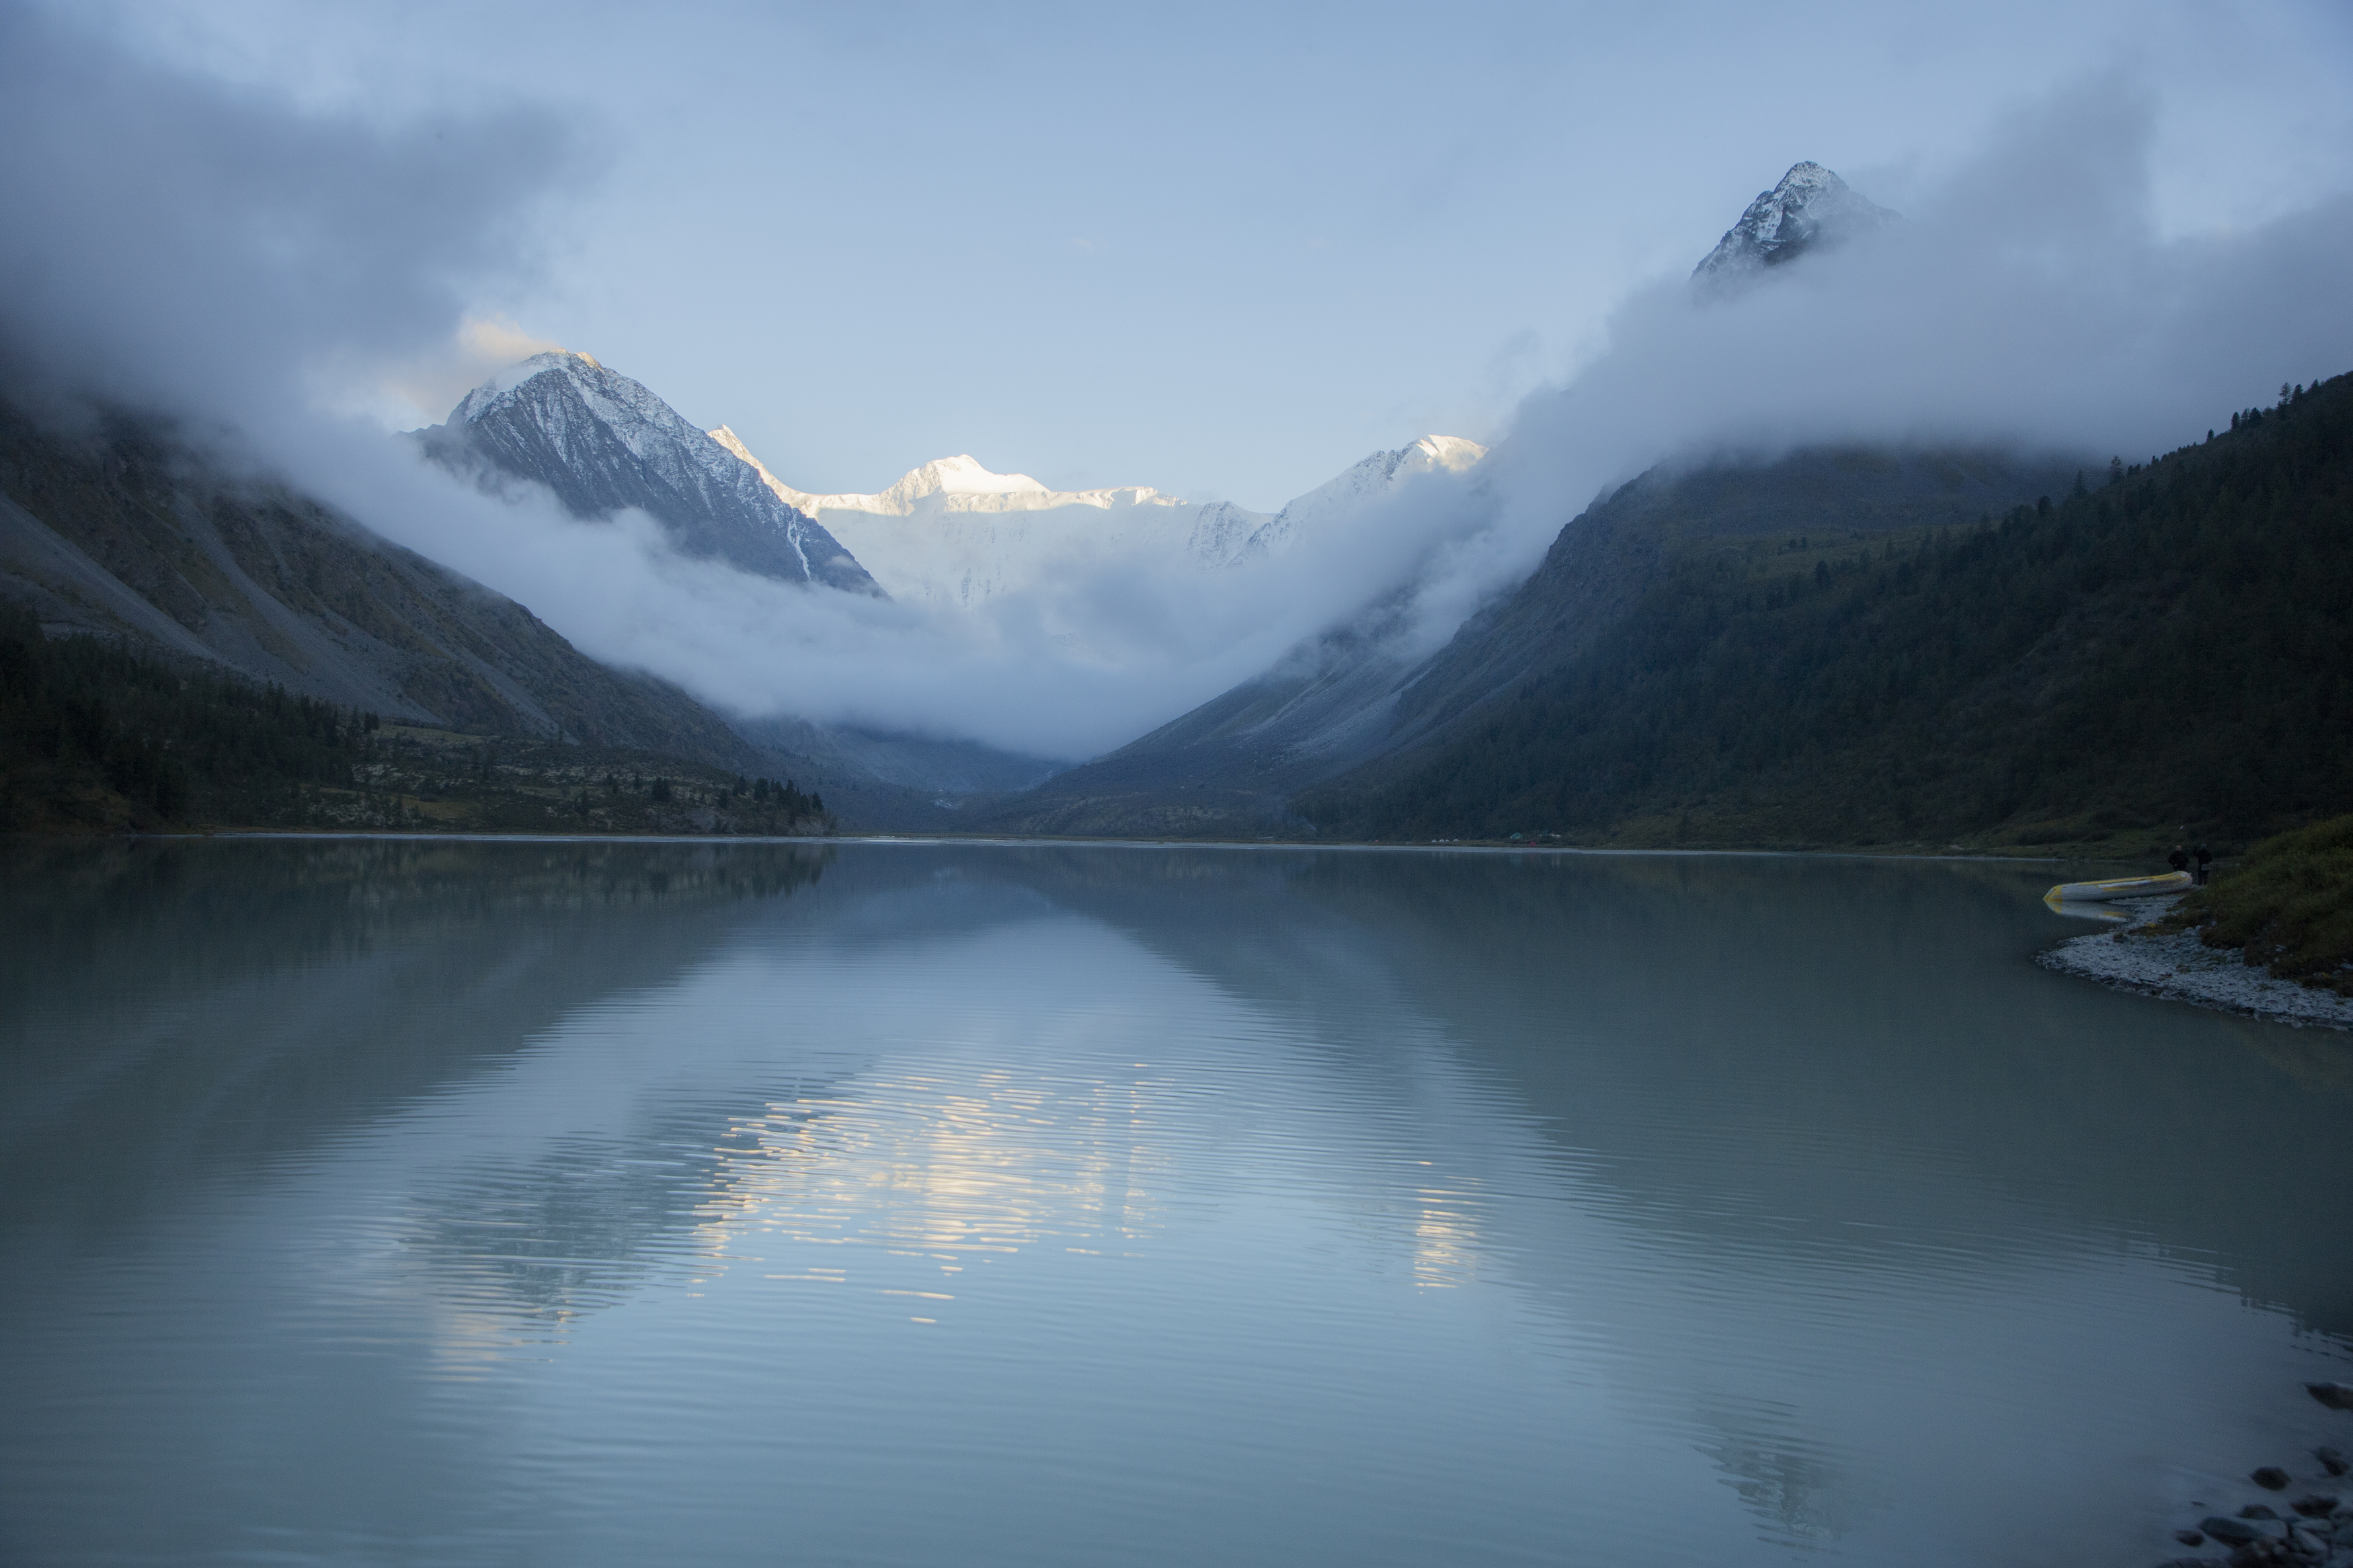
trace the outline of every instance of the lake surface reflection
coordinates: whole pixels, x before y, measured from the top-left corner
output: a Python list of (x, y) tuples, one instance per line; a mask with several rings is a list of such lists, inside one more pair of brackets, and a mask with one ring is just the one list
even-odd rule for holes
[(26, 1563), (1184, 1564), (1596, 1563), (2147, 1563), (2183, 1509), (2353, 1428), (2296, 1384), (2353, 1374), (2353, 1042), (2110, 994), (2028, 962), (2072, 926), (2037, 902), (2048, 868), (1800, 859), (994, 846), (221, 841), (14, 848), (0, 896), (0, 1558)]

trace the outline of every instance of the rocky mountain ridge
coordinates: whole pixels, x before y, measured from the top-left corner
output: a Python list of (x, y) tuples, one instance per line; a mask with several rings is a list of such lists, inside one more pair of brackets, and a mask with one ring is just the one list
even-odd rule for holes
[(1772, 189), (1760, 193), (1693, 272), (1694, 279), (1721, 285), (1767, 268), (1785, 265), (1802, 255), (1883, 227), (1900, 216), (1855, 193), (1837, 174), (1816, 163), (1805, 161), (1793, 165)]
[(445, 423), (417, 433), (424, 450), (437, 461), (492, 488), (513, 479), (543, 484), (575, 517), (589, 521), (634, 508), (654, 518), (681, 552), (771, 578), (874, 596), (882, 594), (863, 565), (815, 520), (779, 499), (752, 468), (640, 384), (583, 354), (556, 350), (512, 365), (466, 396)]

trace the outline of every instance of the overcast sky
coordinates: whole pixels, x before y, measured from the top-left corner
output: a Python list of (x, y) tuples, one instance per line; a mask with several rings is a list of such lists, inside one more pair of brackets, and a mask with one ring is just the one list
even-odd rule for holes
[[(225, 84), (271, 113), (291, 107), (407, 138), (445, 121), (517, 156), (459, 195), (478, 232), (483, 204), (506, 199), (526, 218), (452, 268), (447, 299), (479, 319), (475, 347), (560, 342), (637, 376), (702, 424), (731, 423), (775, 470), (807, 491), (875, 490), (923, 459), (960, 451), (1063, 488), (1142, 483), (1271, 510), (1365, 455), (1430, 431), (1493, 437), (1526, 389), (1596, 355), (1612, 309), (1644, 280), (1683, 272), (1789, 163), (1813, 157), (1896, 208), (1932, 192), (2021, 110), (2081, 80), (2127, 79), (2155, 116), (2147, 151), (2157, 225), (2167, 237), (2242, 230), (2353, 184), (2353, 8), (2341, 4), (2084, 4), (1337, 6), (437, 5), (328, 7), (289, 0), (77, 0), (54, 14), (149, 63)], [(396, 384), (438, 418), (480, 363), (438, 350), (456, 323), (436, 323)], [(383, 417), (422, 419), (379, 395)]]

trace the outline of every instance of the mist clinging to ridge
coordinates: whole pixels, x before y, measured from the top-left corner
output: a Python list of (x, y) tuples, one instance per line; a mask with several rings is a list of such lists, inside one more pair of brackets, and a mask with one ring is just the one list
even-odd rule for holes
[[(1522, 405), (1499, 448), (1465, 482), (1431, 476), (1355, 517), (1346, 531), (1243, 571), (1209, 573), (1148, 557), (1082, 569), (955, 616), (814, 594), (675, 557), (641, 518), (584, 526), (539, 500), (507, 505), (455, 482), (332, 408), (351, 400), (321, 391), (447, 355), (462, 326), (518, 288), (593, 135), (544, 111), (480, 115), (392, 131), (329, 118), (129, 60), (17, 9), (0, 10), (0, 195), (16, 217), (0, 236), (0, 337), (19, 383), (132, 402), (237, 432), (237, 452), (281, 471), (378, 531), (516, 597), (595, 657), (654, 671), (726, 708), (957, 736), (1067, 758), (1111, 748), (1270, 666), (1295, 642), (1411, 584), (1410, 652), (1434, 649), (1482, 601), (1507, 588), (1596, 493), (1659, 460), (1842, 442), (2009, 444), (2137, 460), (2199, 436), (2280, 385), (2353, 368), (2353, 296), (2340, 282), (2353, 243), (2353, 202), (2339, 191), (2256, 228), (2163, 238), (2150, 219), (2151, 103), (2124, 75), (2087, 79), (2010, 113), (1978, 152), (1930, 185), (1862, 194), (1903, 211), (1905, 221), (1711, 298), (1694, 293), (1680, 271), (1633, 291), (1612, 314), (1599, 352)], [(1814, 148), (1791, 147), (1755, 175), (1761, 185)]]

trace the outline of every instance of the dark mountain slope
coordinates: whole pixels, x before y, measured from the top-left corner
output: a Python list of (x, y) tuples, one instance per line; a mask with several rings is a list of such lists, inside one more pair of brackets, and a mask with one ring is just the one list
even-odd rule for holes
[(45, 637), (27, 610), (0, 604), (0, 832), (89, 833), (190, 827), (438, 830), (471, 832), (809, 834), (838, 826), (823, 802), (777, 779), (759, 779), (659, 752), (531, 735), (488, 736), (382, 722), (379, 716), (254, 681), (222, 666), (99, 636)]
[(298, 693), (412, 721), (488, 734), (570, 734), (743, 769), (756, 756), (720, 719), (671, 687), (611, 670), (582, 655), (521, 605), (373, 534), (355, 522), (280, 486), (233, 477), (164, 430), (116, 414), (80, 436), (64, 437), (0, 400), (0, 598), (31, 608), (47, 632), (113, 635), (182, 658), (211, 662)]
[(1529, 677), (1569, 662), (1620, 620), (1674, 559), (1684, 554), (1767, 552), (1800, 568), (1861, 541), (1978, 521), (2043, 495), (2063, 494), (2079, 471), (2076, 462), (1983, 450), (1886, 450), (1839, 447), (1801, 450), (1767, 464), (1718, 463), (1656, 468), (1618, 489), (1563, 530), (1536, 572), (1512, 595), (1469, 622), (1399, 694), (1394, 730), (1398, 746), (1423, 743)]
[(1342, 776), (1294, 804), (1324, 831), (1357, 837), (1475, 837), (1544, 830), (1599, 842), (2114, 844), (2138, 851), (2154, 831), (2245, 839), (2324, 813), (2353, 798), (2353, 378), (2341, 377), (2237, 421), (2234, 431), (2049, 506), (2019, 507), (1994, 524), (1852, 548), (1812, 563), (1767, 538), (1670, 548), (1661, 575), (1626, 616), (1565, 665), (1529, 680), (1409, 771)]
[(1133, 742), (996, 808), (990, 824), (1028, 832), (1225, 835), (1299, 831), (1287, 797), (1352, 769), (1395, 770), (1444, 740), (1530, 677), (1567, 663), (1631, 610), (1680, 550), (1769, 545), (1803, 567), (1854, 542), (1969, 521), (2072, 483), (2076, 465), (1982, 451), (1880, 451), (1841, 448), (1801, 451), (1769, 463), (1662, 467), (1622, 487), (1568, 522), (1527, 583), (1462, 626), (1444, 649), (1419, 664), (1397, 656), (1387, 622), (1399, 613), (1392, 602), (1301, 648), (1282, 664)]

